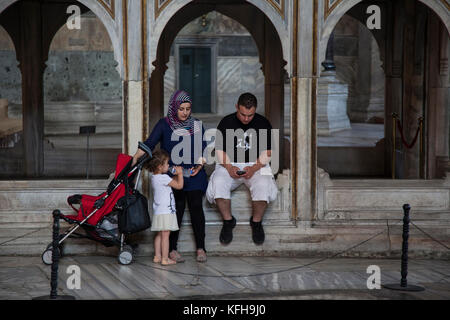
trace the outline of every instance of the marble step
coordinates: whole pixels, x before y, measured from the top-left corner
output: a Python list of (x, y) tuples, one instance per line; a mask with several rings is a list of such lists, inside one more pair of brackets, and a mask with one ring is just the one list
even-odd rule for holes
[[(210, 255), (281, 255), (310, 256), (331, 255), (341, 252), (343, 256), (396, 256), (400, 254), (402, 243), (402, 226), (398, 225), (387, 227), (379, 225), (342, 226), (338, 227), (322, 225), (314, 228), (265, 226), (266, 239), (263, 245), (257, 246), (252, 242), (250, 225), (240, 224), (233, 231), (233, 241), (228, 245), (222, 245), (219, 241), (221, 225), (206, 225), (206, 249)], [(41, 255), (51, 240), (52, 229), (50, 225), (39, 228), (10, 228), (4, 223), (0, 229), (0, 255)], [(411, 256), (419, 256), (426, 255), (450, 256), (448, 250), (411, 225), (409, 236), (409, 248)], [(64, 241), (64, 252), (69, 255), (85, 255), (98, 254), (114, 256), (118, 254), (118, 247), (108, 248), (91, 240), (69, 238)], [(153, 254), (153, 242), (154, 232), (147, 230), (127, 237), (128, 241), (140, 245), (136, 251), (136, 256), (149, 256)], [(446, 246), (450, 246), (449, 229), (448, 225), (427, 224), (417, 223), (418, 226)], [(188, 254), (193, 254), (196, 248), (191, 225), (183, 225), (180, 234), (178, 245), (179, 251)], [(61, 230), (65, 230), (67, 226), (64, 222)]]
[[(329, 221), (336, 220), (352, 221), (355, 220), (367, 220), (371, 219), (376, 220), (397, 220), (399, 221), (403, 219), (403, 212), (376, 212), (376, 216), (373, 212), (364, 211), (360, 212), (344, 212), (334, 211), (325, 215), (325, 220)], [(429, 220), (450, 221), (450, 212), (436, 211), (415, 211), (410, 213), (410, 218), (416, 220)]]

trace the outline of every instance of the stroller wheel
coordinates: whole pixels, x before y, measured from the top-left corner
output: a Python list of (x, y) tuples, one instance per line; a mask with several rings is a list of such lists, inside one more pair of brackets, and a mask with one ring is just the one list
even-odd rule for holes
[(118, 258), (119, 263), (123, 265), (127, 265), (131, 263), (133, 259), (133, 252), (132, 248), (128, 245), (125, 245), (119, 255)]
[[(48, 265), (52, 265), (53, 261), (53, 248), (52, 244), (49, 244), (44, 252), (43, 252), (41, 257), (44, 264)], [(63, 245), (60, 245), (59, 247), (59, 251), (60, 259), (63, 255)]]
[(52, 254), (53, 248), (51, 247), (49, 248), (48, 248), (43, 252), (41, 257), (44, 264), (49, 265), (53, 264), (52, 263)]

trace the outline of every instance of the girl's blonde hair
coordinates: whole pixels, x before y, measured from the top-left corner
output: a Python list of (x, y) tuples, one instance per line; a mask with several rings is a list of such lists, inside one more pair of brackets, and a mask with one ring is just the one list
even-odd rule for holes
[(145, 168), (150, 171), (150, 172), (155, 173), (160, 165), (164, 165), (165, 161), (169, 159), (169, 155), (165, 150), (161, 150), (161, 149), (154, 152), (151, 159), (146, 163)]

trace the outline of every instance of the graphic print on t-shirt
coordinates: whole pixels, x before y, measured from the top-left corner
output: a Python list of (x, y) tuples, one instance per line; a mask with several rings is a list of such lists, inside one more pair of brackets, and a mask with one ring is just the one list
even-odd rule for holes
[(271, 150), (271, 133), (272, 127), (269, 121), (263, 116), (256, 113), (253, 119), (247, 124), (243, 124), (237, 117), (235, 112), (223, 118), (216, 129), (221, 133), (221, 138), (219, 141), (216, 135), (216, 142), (215, 146), (216, 150), (221, 150), (226, 152), (232, 162), (246, 163), (255, 162), (260, 155), (262, 151)]
[(246, 151), (252, 148), (253, 135), (250, 133), (244, 132), (244, 137), (242, 138), (238, 138), (237, 141), (236, 148), (242, 148)]

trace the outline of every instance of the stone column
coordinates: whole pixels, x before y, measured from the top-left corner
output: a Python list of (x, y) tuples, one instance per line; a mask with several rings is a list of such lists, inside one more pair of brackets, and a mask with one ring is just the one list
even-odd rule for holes
[(386, 176), (392, 176), (392, 158), (394, 153), (396, 159), (395, 164), (395, 176), (401, 179), (402, 173), (403, 163), (399, 149), (401, 141), (397, 133), (395, 145), (397, 149), (393, 150), (394, 143), (393, 138), (393, 126), (392, 113), (401, 114), (402, 98), (402, 75), (403, 53), (403, 29), (404, 11), (399, 3), (394, 3), (388, 7), (388, 15), (387, 28), (388, 28), (386, 45), (385, 92), (386, 99), (385, 102), (385, 129), (386, 145), (385, 160)]
[(315, 211), (317, 198), (316, 194), (317, 186), (317, 153), (316, 120), (316, 104), (318, 64), (318, 56), (317, 52), (318, 44), (318, 23), (315, 19), (314, 10), (318, 10), (317, 5), (318, 1), (314, 0), (298, 0), (298, 7), (299, 9), (298, 14), (300, 23), (297, 30), (297, 39), (293, 40), (299, 44), (298, 49), (298, 76), (295, 81), (297, 89), (296, 91), (296, 108), (291, 110), (291, 140), (293, 152), (291, 156), (291, 166), (293, 167), (292, 178), (292, 183), (295, 188), (292, 195), (294, 197), (293, 202), (296, 206), (298, 220), (304, 225), (308, 225), (315, 215)]
[(23, 130), (24, 140), (25, 171), (26, 177), (39, 177), (43, 175), (44, 171), (44, 152), (43, 148), (44, 128), (43, 76), (44, 68), (43, 52), (42, 15), (42, 8), (40, 2), (32, 1), (21, 1), (20, 6), (20, 66), (22, 78)]
[(429, 40), (427, 44), (428, 56), (428, 69), (429, 79), (427, 85), (427, 95), (426, 99), (428, 108), (425, 119), (426, 134), (426, 144), (425, 148), (426, 164), (427, 169), (425, 177), (429, 179), (445, 177), (446, 172), (450, 170), (449, 143), (450, 136), (449, 119), (449, 106), (450, 102), (449, 93), (449, 73), (448, 62), (450, 53), (449, 50), (449, 36), (444, 25), (434, 13), (430, 13), (428, 21), (428, 34)]
[(129, 1), (122, 7), (123, 31), (127, 33), (123, 35), (123, 39), (125, 66), (123, 86), (124, 98), (124, 114), (123, 125), (124, 129), (123, 136), (123, 151), (128, 154), (133, 155), (137, 150), (138, 142), (143, 141), (146, 137), (146, 133), (144, 134), (145, 121), (147, 121), (147, 115), (145, 115), (144, 96), (143, 75), (143, 33), (141, 21), (144, 17), (142, 15), (141, 5), (146, 2), (136, 1)]

